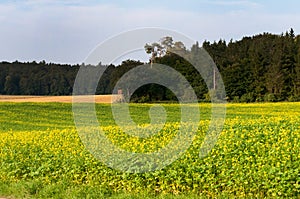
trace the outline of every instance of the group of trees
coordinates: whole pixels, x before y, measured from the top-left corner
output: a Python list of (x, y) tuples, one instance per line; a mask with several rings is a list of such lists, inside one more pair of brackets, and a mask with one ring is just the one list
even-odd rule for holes
[[(270, 101), (300, 101), (300, 35), (296, 36), (292, 28), (290, 31), (279, 35), (265, 33), (249, 37), (245, 37), (238, 41), (230, 41), (227, 43), (223, 40), (211, 43), (207, 41), (203, 42), (202, 49), (197, 42), (190, 49), (186, 49), (183, 43), (179, 41), (174, 42), (171, 37), (165, 37), (160, 42), (145, 45), (146, 52), (150, 54), (150, 67), (155, 63), (167, 65), (173, 68), (184, 76), (193, 88), (199, 100), (208, 100), (213, 96), (207, 94), (218, 93), (220, 95), (214, 97), (221, 98), (225, 98), (230, 101), (241, 102)], [(11, 63), (5, 62), (0, 62), (0, 94), (17, 95), (71, 95), (73, 86), (78, 70), (83, 65), (65, 65), (40, 62), (31, 62), (23, 63), (16, 61)], [(119, 66), (109, 65), (102, 76), (97, 87), (96, 94), (111, 94), (121, 76), (128, 71), (145, 63), (133, 60), (125, 60)], [(155, 84), (149, 84), (141, 87), (133, 93), (128, 86), (121, 88), (124, 94), (132, 95), (130, 100), (137, 101), (153, 101), (176, 100), (175, 95), (168, 88)], [(207, 60), (203, 61), (203, 48), (207, 51), (214, 61), (220, 73), (224, 83), (226, 94), (217, 92), (221, 89), (218, 80), (216, 83), (214, 64)], [(193, 67), (198, 64), (203, 65), (207, 67), (211, 66), (211, 70), (207, 70), (201, 74)], [(86, 66), (84, 67), (91, 68), (96, 66)], [(95, 67), (104, 67), (100, 65)]]
[(276, 35), (268, 33), (261, 34), (251, 37), (245, 37), (240, 41), (235, 42), (230, 41), (227, 45), (225, 41), (213, 42), (215, 43), (204, 42), (203, 47), (210, 53), (217, 65), (222, 75), (226, 89), (226, 93), (229, 99), (236, 101), (244, 101), (248, 102), (259, 101), (300, 101), (300, 35), (296, 36), (292, 28), (290, 31), (280, 35)]
[(75, 76), (78, 70), (79, 65), (74, 66), (68, 65), (64, 65), (48, 63), (44, 61), (38, 63), (34, 61), (32, 62), (23, 63), (16, 61), (11, 63), (7, 62), (0, 62), (0, 93), (8, 95), (67, 95), (71, 94)]

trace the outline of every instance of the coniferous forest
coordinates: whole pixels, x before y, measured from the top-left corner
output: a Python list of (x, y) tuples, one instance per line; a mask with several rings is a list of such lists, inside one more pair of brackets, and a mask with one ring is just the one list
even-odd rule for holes
[[(250, 37), (245, 37), (238, 41), (228, 41), (220, 40), (212, 43), (207, 41), (203, 42), (202, 46), (210, 55), (213, 59), (221, 74), (225, 86), (226, 94), (226, 100), (234, 102), (261, 102), (266, 101), (270, 102), (281, 101), (300, 101), (300, 35), (295, 35), (293, 28), (285, 33), (278, 35), (267, 33), (260, 34)], [(11, 95), (71, 95), (74, 82), (77, 73), (81, 65), (75, 65), (47, 63), (45, 61), (37, 62), (36, 61), (23, 63), (16, 61), (11, 63), (4, 61), (0, 63), (0, 94)], [(151, 58), (153, 62), (167, 65), (184, 75), (194, 89), (199, 101), (209, 101), (209, 90), (201, 77), (188, 61), (183, 58), (173, 53), (166, 53), (161, 56), (156, 56)], [(108, 94), (112, 93), (115, 85), (119, 78), (127, 71), (144, 63), (134, 60), (127, 60), (118, 65), (109, 65), (100, 80), (97, 89), (96, 94)], [(131, 100), (137, 102), (165, 101), (176, 100), (175, 96), (165, 87), (154, 84), (150, 84), (141, 87), (133, 93)], [(175, 42), (168, 43), (173, 48), (181, 48), (192, 53), (200, 49), (199, 44), (194, 44), (191, 49), (185, 49), (184, 45), (179, 41)]]

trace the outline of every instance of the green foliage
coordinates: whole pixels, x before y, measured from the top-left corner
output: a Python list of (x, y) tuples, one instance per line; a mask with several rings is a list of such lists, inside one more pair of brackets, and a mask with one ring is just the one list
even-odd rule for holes
[(256, 101), (255, 100), (254, 96), (252, 92), (248, 93), (247, 93), (241, 96), (240, 101), (241, 102), (245, 102), (248, 103)]
[[(201, 118), (200, 125), (193, 143), (183, 156), (164, 169), (150, 173), (134, 174), (117, 171), (108, 167), (93, 157), (84, 147), (75, 129), (72, 118), (71, 104), (49, 103), (1, 103), (0, 110), (0, 119), (3, 125), (0, 131), (0, 195), (21, 198), (154, 198), (205, 198), (226, 197), (235, 198), (239, 197), (256, 198), (275, 197), (296, 198), (300, 193), (299, 163), (300, 137), (298, 131), (300, 124), (299, 103), (231, 104), (227, 104), (227, 116), (224, 128), (214, 149), (204, 158), (199, 158), (199, 151), (210, 120), (210, 104), (200, 104)], [(163, 129), (164, 140), (154, 136), (146, 142), (126, 135), (118, 130), (113, 121), (110, 105), (104, 105), (98, 104), (96, 108), (98, 117), (109, 138), (115, 143), (130, 151), (142, 151), (146, 148), (137, 148), (144, 144), (159, 146), (169, 142), (172, 138), (171, 134), (175, 133), (174, 126), (180, 118), (180, 106), (175, 104), (163, 104), (168, 115), (167, 124)], [(130, 104), (130, 110), (131, 116), (135, 122), (141, 125), (149, 123), (149, 110), (152, 104)]]
[[(239, 41), (230, 41), (228, 44), (223, 40), (211, 43), (207, 41), (203, 42), (203, 47), (210, 54), (217, 66), (222, 76), (225, 86), (227, 98), (233, 100), (237, 95), (242, 102), (265, 101), (274, 101), (263, 96), (274, 95), (277, 101), (299, 101), (300, 91), (300, 35), (295, 35), (292, 28), (289, 32), (279, 35), (265, 33), (249, 37), (245, 37)], [(41, 62), (32, 62), (22, 63), (17, 61), (12, 63), (4, 62), (0, 62), (0, 94), (43, 95), (68, 95), (72, 94), (72, 89), (76, 75), (80, 65), (64, 65)], [(145, 49), (151, 56), (150, 60), (151, 66), (154, 63), (164, 64), (173, 68), (184, 76), (193, 88), (197, 96), (199, 101), (208, 101), (207, 94), (213, 87), (212, 74), (208, 71), (207, 77), (202, 77), (192, 65), (204, 64), (199, 53), (203, 50), (200, 46), (198, 42), (188, 50), (181, 41), (175, 41), (170, 37), (165, 37), (158, 43), (146, 44)], [(119, 66), (109, 65), (98, 83), (96, 94), (105, 94), (112, 93), (115, 86), (119, 79), (128, 71), (144, 63), (133, 60), (125, 60)], [(143, 88), (138, 90), (132, 98), (134, 102), (174, 101), (174, 94), (170, 94), (168, 90), (158, 85), (147, 85)], [(123, 90), (123, 94), (130, 95), (133, 93), (127, 85), (122, 88), (115, 88)], [(86, 73), (93, 72), (95, 66), (85, 66)], [(188, 57), (193, 59), (192, 63), (187, 62)], [(107, 67), (100, 64), (96, 67)], [(225, 98), (225, 96), (217, 96), (220, 98)], [(216, 82), (217, 89), (218, 91), (218, 82)], [(183, 92), (179, 97), (184, 96)], [(204, 78), (208, 84), (206, 86)]]
[(236, 103), (240, 102), (240, 100), (239, 96), (234, 96), (232, 100), (232, 102)]
[(274, 94), (270, 93), (268, 95), (267, 93), (264, 97), (264, 101), (267, 102), (275, 102), (276, 100), (276, 96)]

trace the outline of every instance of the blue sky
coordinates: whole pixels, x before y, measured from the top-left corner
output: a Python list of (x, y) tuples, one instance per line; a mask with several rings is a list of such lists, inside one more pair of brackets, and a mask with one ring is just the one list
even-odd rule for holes
[(82, 63), (91, 50), (108, 38), (121, 32), (144, 27), (157, 27), (176, 30), (202, 43), (205, 39), (211, 41), (222, 39), (229, 40), (238, 40), (245, 36), (249, 36), (264, 32), (269, 32), (279, 34), (291, 28), (298, 34), (300, 30), (300, 2), (295, 0), (284, 1), (230, 0), (158, 0), (121, 0), (117, 1), (101, 0), (86, 0), (13, 0), (0, 0), (0, 60), (12, 61), (17, 60), (21, 61), (44, 60), (48, 62), (69, 63)]

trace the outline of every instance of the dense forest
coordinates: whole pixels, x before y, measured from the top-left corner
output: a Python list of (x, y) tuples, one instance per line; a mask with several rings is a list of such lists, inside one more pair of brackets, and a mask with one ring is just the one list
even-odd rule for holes
[[(300, 35), (295, 35), (293, 29), (279, 35), (267, 33), (260, 34), (250, 37), (245, 37), (238, 41), (228, 41), (220, 40), (212, 43), (207, 41), (203, 42), (202, 46), (211, 56), (221, 74), (225, 87), (227, 100), (237, 102), (285, 101), (300, 101)], [(71, 95), (74, 82), (77, 72), (82, 65), (66, 65), (47, 63), (44, 61), (23, 63), (16, 61), (11, 63), (5, 62), (0, 62), (0, 94), (11, 95)], [(201, 48), (198, 43), (194, 44), (190, 49), (186, 49), (184, 45), (179, 41), (175, 42), (169, 37), (160, 43), (155, 43), (157, 51), (153, 51), (155, 45), (145, 45), (145, 50), (152, 55), (149, 62), (164, 64), (169, 66), (184, 75), (194, 89), (199, 101), (208, 101), (212, 96), (207, 94), (212, 92), (204, 82), (200, 74), (193, 68), (192, 64), (182, 57), (173, 52), (178, 49), (192, 55), (199, 51)], [(100, 80), (95, 94), (107, 94), (112, 93), (116, 83), (123, 74), (131, 69), (144, 63), (133, 60), (127, 60), (118, 65), (109, 65)], [(141, 87), (133, 93), (131, 100), (138, 102), (176, 100), (174, 94), (168, 89), (162, 86), (154, 84), (149, 84)], [(168, 47), (173, 50), (169, 52)], [(95, 67), (104, 67), (100, 65)], [(84, 66), (93, 68), (93, 66)]]

